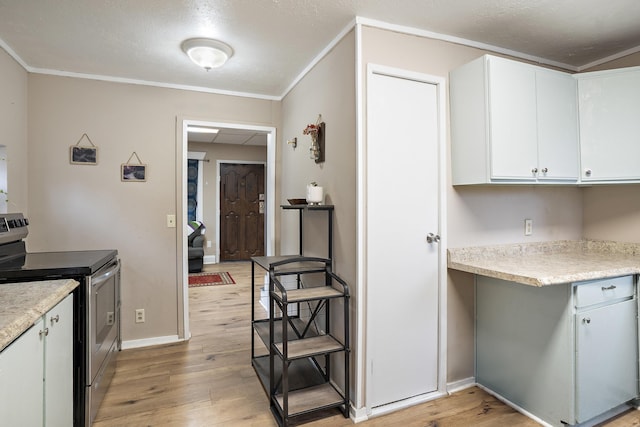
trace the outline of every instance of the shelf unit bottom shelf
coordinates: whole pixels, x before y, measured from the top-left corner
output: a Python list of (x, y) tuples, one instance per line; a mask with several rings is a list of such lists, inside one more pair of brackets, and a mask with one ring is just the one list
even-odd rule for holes
[[(294, 417), (299, 416), (313, 412), (320, 411), (344, 405), (345, 401), (344, 397), (329, 383), (325, 383), (317, 386), (311, 387), (296, 391), (289, 392), (288, 401), (289, 417)], [(284, 398), (282, 394), (276, 394), (276, 400), (280, 410), (282, 410), (284, 403)]]
[[(292, 361), (289, 367), (289, 382), (291, 390), (297, 390), (319, 385), (326, 384), (325, 378), (315, 365), (309, 358)], [(269, 356), (266, 355), (257, 357), (252, 360), (252, 364), (267, 396), (269, 395)], [(282, 371), (282, 364), (275, 363), (275, 374), (276, 378), (280, 378)], [(281, 387), (277, 390), (281, 393)]]

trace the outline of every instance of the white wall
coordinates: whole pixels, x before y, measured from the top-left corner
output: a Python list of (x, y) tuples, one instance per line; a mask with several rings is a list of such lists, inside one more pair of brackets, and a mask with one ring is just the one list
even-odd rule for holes
[(23, 212), (28, 218), (29, 214), (27, 199), (28, 177), (27, 152), (28, 118), (27, 98), (28, 94), (28, 73), (2, 49), (0, 49), (0, 145), (6, 146), (8, 190), (8, 212)]
[[(28, 250), (76, 250), (113, 248), (118, 250), (123, 263), (122, 284), (122, 308), (123, 340), (131, 340), (176, 336), (178, 329), (178, 293), (183, 291), (178, 285), (176, 232), (184, 228), (166, 228), (166, 214), (177, 214), (176, 195), (176, 125), (177, 118), (275, 126), (279, 124), (279, 103), (271, 101), (160, 88), (44, 75), (29, 75), (29, 198), (31, 222)], [(97, 166), (73, 165), (69, 164), (69, 146), (74, 145), (85, 131), (100, 150)], [(120, 165), (128, 160), (134, 151), (148, 167), (146, 183), (123, 183), (120, 179)], [(134, 323), (134, 311), (137, 307), (146, 309), (146, 323)]]

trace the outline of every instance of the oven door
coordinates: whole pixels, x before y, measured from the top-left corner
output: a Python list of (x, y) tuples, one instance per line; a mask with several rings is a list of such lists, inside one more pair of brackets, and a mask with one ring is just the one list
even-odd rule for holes
[(114, 344), (118, 340), (119, 324), (119, 298), (120, 264), (118, 258), (108, 263), (91, 277), (87, 284), (88, 290), (87, 331), (88, 335), (87, 362), (87, 386), (92, 385), (103, 364), (108, 357)]

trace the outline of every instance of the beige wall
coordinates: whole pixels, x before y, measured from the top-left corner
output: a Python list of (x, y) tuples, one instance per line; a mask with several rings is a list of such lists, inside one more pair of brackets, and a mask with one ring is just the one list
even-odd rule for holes
[[(29, 75), (29, 212), (32, 219), (28, 244), (30, 250), (73, 250), (114, 248), (119, 251), (123, 264), (122, 283), (122, 308), (123, 340), (133, 340), (176, 335), (178, 326), (178, 293), (183, 291), (177, 285), (177, 231), (183, 232), (183, 228), (166, 228), (166, 214), (176, 214), (179, 208), (176, 203), (176, 118), (275, 126), (279, 125), (279, 103), (270, 101), (143, 86), (41, 75)], [(99, 160), (96, 166), (73, 165), (69, 164), (69, 146), (74, 145), (85, 131), (99, 150)], [(147, 181), (143, 183), (123, 183), (120, 179), (120, 165), (128, 160), (134, 151), (147, 166)], [(146, 323), (134, 324), (134, 311), (137, 307), (146, 309)]]
[[(217, 179), (218, 175), (217, 164), (219, 160), (235, 162), (241, 161), (262, 162), (267, 162), (267, 147), (226, 144), (195, 143), (191, 142), (188, 145), (190, 151), (205, 152), (208, 162), (200, 162), (203, 172), (203, 221), (206, 227), (206, 240), (211, 242), (211, 247), (205, 247), (205, 256), (211, 256), (216, 255), (216, 246), (217, 232), (216, 227), (218, 203), (218, 190)], [(219, 263), (219, 257), (215, 258)], [(265, 191), (266, 189), (266, 179), (265, 181)]]
[[(547, 240), (580, 238), (582, 227), (582, 197), (580, 189), (569, 187), (535, 187), (529, 186), (507, 187), (452, 187), (449, 170), (447, 186), (447, 238), (449, 247), (456, 247)], [(477, 49), (436, 40), (402, 34), (364, 26), (362, 40), (363, 69), (359, 71), (365, 80), (367, 63), (373, 63), (447, 78), (450, 71), (486, 53)], [(448, 332), (448, 365), (447, 382), (453, 382), (474, 376), (474, 308), (473, 277), (468, 274), (450, 271), (447, 290)], [(525, 238), (523, 231), (525, 217), (534, 219), (534, 235)], [(449, 127), (447, 123), (447, 140)]]
[(28, 109), (27, 105), (28, 97), (28, 73), (2, 49), (0, 49), (0, 145), (6, 146), (7, 170), (8, 198), (7, 212), (23, 212), (28, 218), (29, 214), (27, 196), (28, 180), (27, 147), (28, 125)]
[[(334, 221), (334, 271), (349, 284), (351, 293), (351, 325), (355, 325), (356, 314), (355, 309), (358, 296), (356, 292), (356, 157), (355, 76), (354, 72), (355, 56), (355, 37), (352, 31), (324, 58), (305, 77), (282, 101), (283, 126), (279, 148), (281, 153), (280, 204), (287, 204), (287, 198), (306, 198), (306, 184), (314, 181), (324, 188), (326, 204), (335, 204)], [(305, 233), (305, 255), (326, 256), (327, 227), (326, 212), (308, 212)], [(319, 113), (326, 124), (325, 142), (326, 146), (325, 163), (316, 164), (309, 156), (310, 137), (301, 133), (307, 124), (315, 123)], [(294, 254), (298, 252), (298, 211), (281, 212), (281, 254)], [(285, 141), (296, 137), (298, 141), (297, 149), (288, 146)], [(342, 366), (339, 362), (333, 372), (339, 379)], [(355, 343), (355, 327), (352, 327), (351, 343)], [(360, 356), (352, 351), (352, 362)]]

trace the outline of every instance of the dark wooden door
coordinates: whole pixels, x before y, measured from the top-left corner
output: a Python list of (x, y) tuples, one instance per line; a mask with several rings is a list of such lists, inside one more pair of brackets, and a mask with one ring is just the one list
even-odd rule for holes
[(221, 182), (220, 187), (220, 255), (221, 261), (249, 260), (252, 256), (264, 256), (264, 164), (232, 164), (222, 163), (220, 173)]

